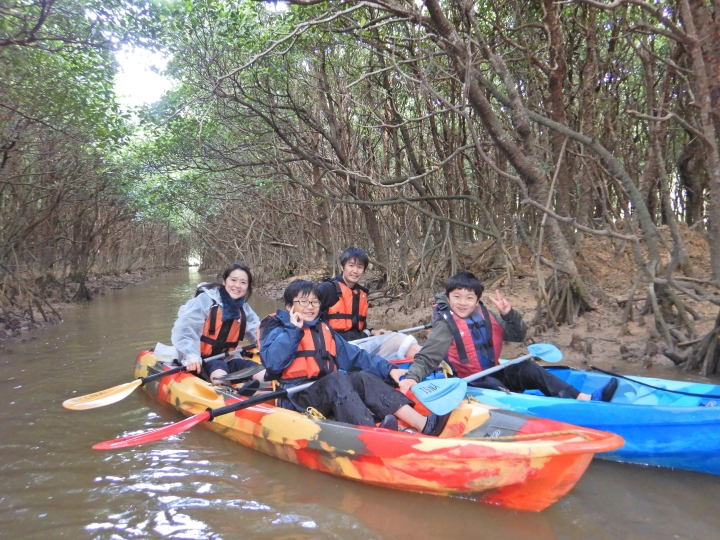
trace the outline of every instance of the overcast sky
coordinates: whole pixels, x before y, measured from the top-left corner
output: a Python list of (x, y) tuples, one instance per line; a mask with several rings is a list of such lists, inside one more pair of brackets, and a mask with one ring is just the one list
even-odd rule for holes
[(115, 79), (115, 89), (121, 104), (128, 106), (134, 106), (152, 103), (160, 99), (163, 93), (171, 88), (172, 84), (169, 79), (156, 72), (165, 70), (167, 59), (160, 54), (141, 49), (124, 49), (116, 53), (117, 60), (120, 65), (120, 70)]

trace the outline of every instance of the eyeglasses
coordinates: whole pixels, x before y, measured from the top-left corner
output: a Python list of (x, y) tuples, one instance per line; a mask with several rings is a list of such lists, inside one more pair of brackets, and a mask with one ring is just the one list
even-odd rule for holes
[(319, 307), (320, 305), (320, 301), (318, 300), (312, 300), (303, 299), (299, 300), (295, 300), (292, 302), (297, 303), (302, 307), (306, 307), (310, 306), (315, 307)]

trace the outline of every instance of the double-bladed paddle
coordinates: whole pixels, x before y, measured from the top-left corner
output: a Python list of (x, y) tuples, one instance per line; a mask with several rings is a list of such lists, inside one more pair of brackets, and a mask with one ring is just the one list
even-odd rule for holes
[(284, 389), (257, 396), (222, 407), (214, 409), (209, 409), (202, 413), (197, 414), (186, 419), (148, 432), (115, 439), (96, 444), (92, 448), (98, 450), (108, 450), (131, 447), (155, 441), (181, 433), (204, 421), (210, 421), (219, 416), (251, 407), (258, 404), (279, 398), (286, 397), (309, 388), (316, 381), (312, 381), (288, 389)]
[[(127, 383), (115, 386), (111, 388), (90, 394), (69, 399), (62, 403), (63, 407), (72, 410), (83, 410), (101, 407), (115, 403), (123, 399), (132, 393), (136, 388), (140, 387), (149, 382), (186, 370), (186, 366), (177, 366), (177, 367)], [(236, 353), (248, 350), (256, 346), (254, 345), (249, 345), (204, 359), (203, 362), (220, 359)]]
[[(425, 329), (428, 329), (432, 327), (431, 323), (428, 324), (404, 329), (395, 331), (395, 332), (400, 333), (411, 333)], [(358, 345), (365, 342), (377, 337), (379, 336), (370, 336), (358, 339), (348, 342), (354, 345)]]
[(533, 344), (528, 346), (529, 354), (523, 356), (464, 378), (457, 378), (435, 379), (421, 382), (411, 387), (414, 394), (420, 402), (436, 415), (445, 415), (455, 409), (465, 397), (468, 383), (534, 357), (549, 363), (555, 363), (562, 360), (562, 353), (557, 347), (551, 344)]

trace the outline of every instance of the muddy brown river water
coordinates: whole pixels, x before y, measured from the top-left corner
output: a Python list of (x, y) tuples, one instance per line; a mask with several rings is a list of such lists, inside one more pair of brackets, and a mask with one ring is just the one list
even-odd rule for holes
[[(133, 364), (138, 351), (168, 340), (177, 308), (191, 296), (200, 276), (192, 270), (162, 276), (134, 287), (108, 293), (89, 305), (65, 312), (65, 323), (40, 331), (25, 343), (7, 342), (12, 354), (0, 354), (0, 539), (70, 538), (125, 539), (137, 538), (240, 539), (270, 538), (405, 539), (622, 539), (680, 539), (717, 540), (720, 536), (720, 477), (688, 472), (618, 464), (595, 459), (574, 490), (549, 509), (537, 514), (522, 513), (473, 502), (387, 490), (340, 479), (256, 453), (199, 427), (170, 439), (122, 451), (102, 452), (90, 450), (94, 443), (183, 419), (179, 414), (149, 399), (141, 389), (115, 405), (79, 413), (62, 409), (62, 400), (131, 381)], [(275, 302), (256, 297), (250, 302), (261, 317), (277, 307)], [(655, 369), (652, 376), (681, 378), (679, 371)]]

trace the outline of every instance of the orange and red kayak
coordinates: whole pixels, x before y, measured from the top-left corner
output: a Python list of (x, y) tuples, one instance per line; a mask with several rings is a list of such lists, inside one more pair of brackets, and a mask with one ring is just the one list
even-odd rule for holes
[[(587, 468), (595, 453), (611, 451), (623, 445), (623, 439), (617, 435), (507, 411), (472, 401), (463, 401), (452, 413), (440, 438), (415, 433), (349, 425), (276, 407), (270, 403), (257, 405), (218, 417), (202, 425), (236, 442), (277, 458), (345, 478), (396, 489), (471, 499), (525, 511), (540, 511), (554, 503), (574, 486)], [(144, 387), (151, 396), (172, 406), (187, 416), (231, 404), (244, 399), (186, 372), (179, 372), (149, 383)], [(144, 377), (172, 367), (158, 361), (149, 350), (139, 353), (135, 368), (135, 377)]]

